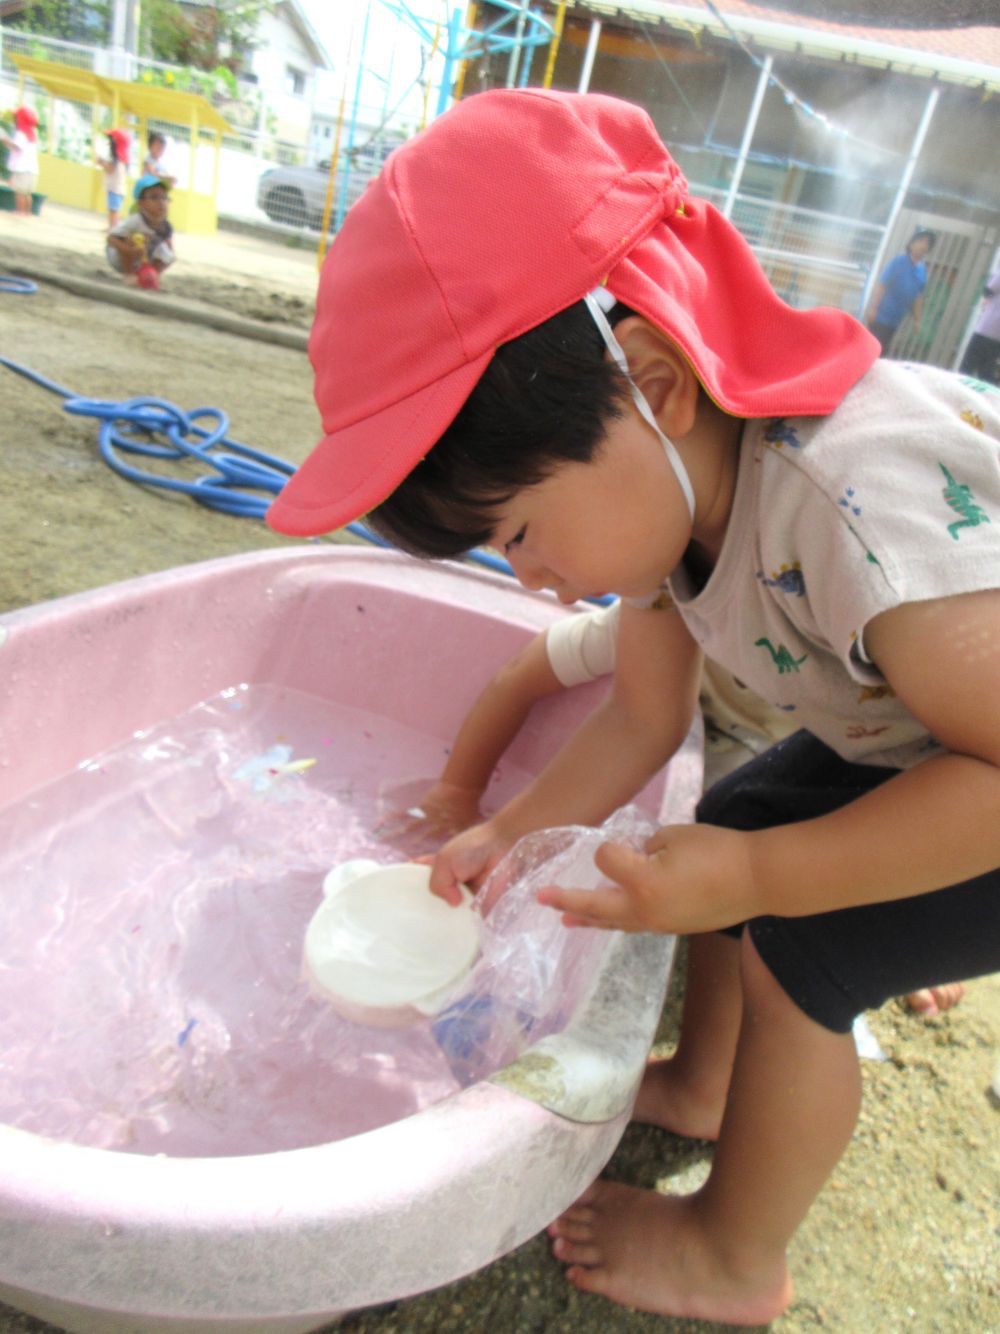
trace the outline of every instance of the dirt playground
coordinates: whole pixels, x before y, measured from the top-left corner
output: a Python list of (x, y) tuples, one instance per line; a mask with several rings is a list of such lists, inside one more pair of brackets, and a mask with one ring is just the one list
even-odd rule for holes
[[(767, 1327), (776, 1334), (1000, 1334), (1000, 1102), (989, 1088), (1000, 1057), (1000, 976), (972, 983), (964, 1003), (943, 1018), (920, 1019), (893, 1002), (867, 1018), (888, 1059), (863, 1061), (865, 1100), (856, 1137), (793, 1243), (790, 1257), (797, 1293), (790, 1311)], [(139, 293), (130, 307), (103, 299), (121, 294), (101, 256), (99, 219), (63, 210), (40, 226), (0, 213), (0, 273), (30, 272), (40, 283), (34, 296), (0, 294), (0, 354), (14, 358), (78, 394), (120, 400), (135, 395), (163, 396), (186, 410), (208, 404), (229, 414), (231, 437), (297, 463), (319, 432), (303, 340), (310, 321), (314, 258), (276, 243), (220, 236), (184, 250), (161, 294)], [(161, 490), (145, 489), (117, 476), (98, 456), (96, 422), (65, 414), (59, 397), (0, 367), (2, 442), (0, 612), (141, 574), (229, 553), (287, 544), (256, 520), (224, 516)], [(634, 1313), (570, 1289), (541, 1235), (487, 1269), (441, 1290), (349, 1317), (337, 1328), (356, 1334), (705, 1334), (725, 1327)], [(647, 1127), (631, 1127), (608, 1169), (618, 1179), (671, 1191), (689, 1191), (706, 1171), (711, 1147)], [(0, 1306), (0, 1334), (52, 1334), (50, 1326)], [(668, 1045), (676, 1029), (678, 975), (662, 1031)], [(245, 321), (252, 338), (210, 325)], [(185, 318), (163, 318), (170, 302), (186, 313)], [(292, 345), (266, 341), (266, 327)]]

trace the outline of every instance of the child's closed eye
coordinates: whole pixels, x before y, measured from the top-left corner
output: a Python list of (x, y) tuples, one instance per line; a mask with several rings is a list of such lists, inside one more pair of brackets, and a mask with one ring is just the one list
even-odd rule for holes
[(513, 538), (503, 544), (504, 553), (507, 554), (514, 547), (520, 545), (524, 538), (526, 531), (526, 524), (517, 532)]

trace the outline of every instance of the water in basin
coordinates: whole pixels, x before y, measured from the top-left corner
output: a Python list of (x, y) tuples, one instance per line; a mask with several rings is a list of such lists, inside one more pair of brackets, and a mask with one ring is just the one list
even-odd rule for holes
[[(374, 1031), (348, 1023), (310, 992), (302, 973), (302, 937), (330, 866), (353, 856), (389, 863), (411, 853), (379, 839), (380, 791), (388, 779), (438, 772), (445, 744), (386, 718), (281, 686), (237, 686), (86, 763), (0, 812), (0, 939), (0, 1121), (79, 1144), (180, 1157), (260, 1153), (340, 1139), (412, 1114), (460, 1086), (427, 1021), (398, 1032)], [(497, 803), (528, 778), (508, 763), (496, 786)]]

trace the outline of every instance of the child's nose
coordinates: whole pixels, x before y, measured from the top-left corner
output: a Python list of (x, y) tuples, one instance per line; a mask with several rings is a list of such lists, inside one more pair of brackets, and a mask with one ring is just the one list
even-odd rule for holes
[(548, 587), (549, 572), (544, 565), (530, 557), (521, 546), (514, 546), (507, 552), (507, 558), (519, 582), (524, 587), (532, 591), (537, 591)]

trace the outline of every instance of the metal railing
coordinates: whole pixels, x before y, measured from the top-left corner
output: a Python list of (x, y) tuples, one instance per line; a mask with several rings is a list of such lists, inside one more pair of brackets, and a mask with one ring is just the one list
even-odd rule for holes
[[(883, 228), (877, 224), (747, 195), (737, 195), (730, 218), (749, 242), (776, 290), (789, 305), (805, 308), (829, 304), (857, 315), (859, 311), (866, 278), (883, 236)], [(709, 199), (721, 210), (727, 193), (720, 188), (700, 188), (696, 183), (690, 187), (693, 194)]]

